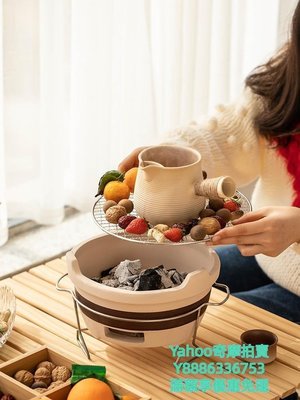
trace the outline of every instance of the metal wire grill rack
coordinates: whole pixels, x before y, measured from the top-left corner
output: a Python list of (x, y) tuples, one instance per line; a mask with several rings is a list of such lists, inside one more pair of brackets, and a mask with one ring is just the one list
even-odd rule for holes
[[(93, 211), (93, 217), (96, 223), (102, 230), (108, 234), (115, 236), (121, 239), (141, 243), (161, 245), (171, 244), (174, 245), (182, 245), (202, 243), (209, 241), (212, 238), (208, 234), (203, 240), (199, 241), (195, 241), (188, 235), (183, 237), (182, 241), (178, 242), (173, 242), (167, 241), (162, 243), (158, 243), (154, 238), (148, 237), (146, 233), (142, 235), (136, 235), (127, 233), (126, 231), (122, 229), (116, 224), (109, 223), (105, 218), (105, 214), (103, 210), (103, 206), (106, 201), (102, 195), (94, 204)], [(248, 199), (241, 192), (237, 191), (235, 195), (241, 203), (241, 209), (245, 214), (251, 211), (252, 209), (251, 205)], [(138, 217), (138, 216), (135, 210), (134, 210), (129, 214)], [(230, 221), (227, 225), (228, 226), (232, 225)], [(131, 195), (130, 199), (133, 201), (133, 196)]]

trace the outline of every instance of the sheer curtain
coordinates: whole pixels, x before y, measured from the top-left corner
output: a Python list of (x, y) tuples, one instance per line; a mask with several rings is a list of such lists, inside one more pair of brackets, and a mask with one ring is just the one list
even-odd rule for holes
[[(4, 150), (4, 146), (3, 111), (3, 79), (0, 79), (0, 246), (6, 242), (8, 237), (7, 220), (7, 213), (5, 193), (5, 173)], [(3, 43), (2, 34), (2, 29), (0, 32), (0, 77), (4, 76), (3, 75), (3, 60), (2, 56), (3, 52), (3, 48), (2, 43)], [(2, 21), (2, 0), (0, 0), (0, 21)]]
[(264, 61), (287, 39), (290, 19), (297, 0), (12, 0), (4, 0), (0, 4), (3, 11), (2, 30), (4, 47), (0, 51), (0, 62), (3, 57), (4, 97), (4, 121), (0, 127), (0, 243), (6, 241), (6, 205), (10, 216), (30, 218), (44, 224), (60, 223), (64, 215), (64, 205), (68, 204), (84, 211), (91, 210), (99, 176), (108, 169), (115, 168), (120, 160), (135, 146), (158, 142), (160, 133), (209, 112), (217, 103), (230, 101), (242, 90), (244, 78), (251, 69)]

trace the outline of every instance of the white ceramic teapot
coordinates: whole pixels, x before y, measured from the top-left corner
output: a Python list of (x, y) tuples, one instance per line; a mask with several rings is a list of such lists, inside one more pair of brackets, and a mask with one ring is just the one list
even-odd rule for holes
[(199, 152), (193, 149), (188, 147), (168, 145), (161, 145), (146, 148), (139, 155), (139, 167), (135, 185), (134, 198), (134, 202), (135, 208), (139, 216), (146, 219), (150, 224), (155, 225), (159, 223), (163, 223), (171, 226), (175, 223), (185, 223), (199, 216), (199, 213), (205, 206), (207, 198), (221, 198), (230, 197), (235, 194), (236, 186), (232, 178), (227, 176), (203, 180), (201, 164), (201, 156)]

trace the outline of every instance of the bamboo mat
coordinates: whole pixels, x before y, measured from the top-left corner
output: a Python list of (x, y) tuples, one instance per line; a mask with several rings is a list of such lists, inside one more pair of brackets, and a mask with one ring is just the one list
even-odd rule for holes
[[(208, 307), (197, 333), (197, 345), (204, 347), (221, 344), (239, 343), (240, 334), (245, 330), (256, 328), (269, 329), (279, 337), (277, 359), (266, 367), (266, 373), (258, 376), (269, 380), (270, 391), (266, 393), (217, 393), (210, 391), (206, 393), (199, 392), (195, 393), (170, 393), (170, 378), (179, 378), (173, 366), (174, 359), (168, 348), (145, 349), (127, 348), (97, 340), (85, 332), (84, 336), (92, 358), (92, 362), (106, 366), (108, 374), (146, 393), (154, 400), (180, 399), (185, 400), (202, 399), (235, 400), (277, 400), (293, 393), (300, 384), (300, 329), (298, 325), (230, 296), (229, 300), (221, 307)], [(76, 341), (76, 322), (72, 298), (66, 293), (56, 291), (55, 285), (60, 276), (67, 272), (65, 258), (54, 260), (44, 265), (39, 266), (2, 281), (13, 289), (17, 299), (17, 314), (13, 332), (7, 343), (0, 351), (0, 362), (8, 361), (41, 345), (46, 345), (78, 362), (87, 361)], [(219, 301), (224, 297), (224, 293), (214, 289), (210, 301)], [(184, 375), (185, 378), (220, 378), (220, 375)], [(214, 357), (194, 360), (198, 362), (215, 362), (221, 360)], [(226, 375), (226, 379), (235, 378), (258, 378), (247, 374), (242, 376)], [(66, 279), (66, 286), (73, 286)], [(233, 362), (239, 360), (229, 359)]]

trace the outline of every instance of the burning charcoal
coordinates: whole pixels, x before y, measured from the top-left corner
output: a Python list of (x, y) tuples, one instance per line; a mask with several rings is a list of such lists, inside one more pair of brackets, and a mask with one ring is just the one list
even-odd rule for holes
[(149, 270), (145, 270), (143, 274), (141, 274), (138, 288), (137, 289), (138, 291), (151, 290), (155, 290), (160, 288), (161, 282), (161, 276), (153, 269), (147, 269)]

